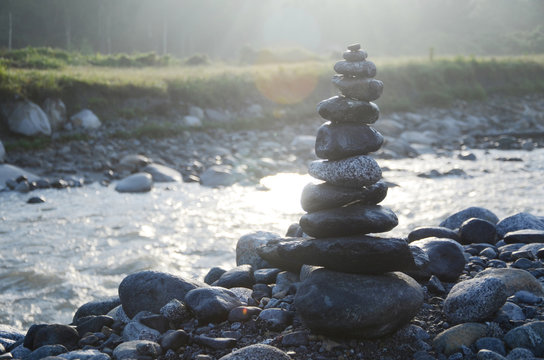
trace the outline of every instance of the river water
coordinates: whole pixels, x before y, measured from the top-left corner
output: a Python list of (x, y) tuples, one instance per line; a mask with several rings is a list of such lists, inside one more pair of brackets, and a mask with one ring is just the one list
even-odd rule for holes
[[(308, 175), (279, 174), (263, 179), (261, 186), (234, 186), (222, 189), (206, 188), (194, 183), (157, 184), (151, 192), (143, 194), (121, 194), (114, 191), (114, 185), (103, 187), (97, 184), (65, 190), (41, 190), (28, 194), (9, 192), (0, 193), (0, 323), (23, 329), (34, 323), (48, 322), (69, 323), (76, 308), (89, 300), (116, 294), (118, 285), (127, 274), (146, 269), (158, 270), (195, 278), (202, 278), (211, 266), (235, 267), (235, 246), (238, 238), (247, 233), (261, 230), (283, 234), (291, 223), (296, 222), (303, 213), (299, 203), (302, 187), (312, 179)], [(544, 148), (530, 152), (516, 151), (475, 151), (478, 161), (459, 160), (455, 155), (438, 157), (429, 153), (414, 159), (380, 160), (385, 180), (397, 185), (391, 188), (383, 204), (393, 209), (399, 217), (399, 226), (387, 235), (404, 236), (416, 226), (436, 225), (449, 214), (470, 206), (483, 206), (495, 212), (500, 218), (523, 211), (542, 216), (544, 212), (544, 187), (542, 181), (544, 166)], [(466, 175), (441, 177), (430, 179), (416, 176), (433, 169), (443, 173), (453, 169), (463, 169)], [(28, 197), (37, 195), (45, 197), (46, 203), (35, 205), (25, 204)], [(499, 161), (498, 157), (518, 158), (524, 161)]]

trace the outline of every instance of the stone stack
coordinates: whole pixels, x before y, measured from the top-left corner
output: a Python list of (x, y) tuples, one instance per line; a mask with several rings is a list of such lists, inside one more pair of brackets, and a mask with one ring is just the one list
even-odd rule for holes
[(305, 278), (296, 294), (295, 305), (305, 325), (317, 332), (335, 335), (345, 335), (363, 337), (379, 337), (392, 332), (409, 321), (417, 312), (423, 301), (423, 292), (416, 281), (401, 272), (415, 271), (416, 267), (411, 250), (404, 239), (371, 236), (367, 234), (387, 232), (399, 223), (393, 211), (377, 204), (387, 196), (387, 185), (380, 181), (382, 173), (379, 165), (368, 154), (378, 150), (383, 143), (383, 136), (370, 126), (379, 118), (379, 107), (373, 103), (382, 93), (384, 83), (373, 78), (376, 74), (376, 66), (366, 59), (368, 54), (358, 44), (349, 46), (343, 56), (345, 60), (337, 62), (334, 67), (337, 74), (332, 81), (342, 94), (325, 100), (318, 105), (319, 115), (327, 120), (318, 130), (315, 147), (316, 155), (321, 159), (310, 163), (309, 174), (325, 182), (318, 184), (308, 184), (303, 190), (301, 204), (307, 213), (301, 217), (299, 224), (305, 235), (300, 237), (279, 239), (270, 242), (258, 249), (260, 256), (274, 265), (293, 271), (302, 271)]

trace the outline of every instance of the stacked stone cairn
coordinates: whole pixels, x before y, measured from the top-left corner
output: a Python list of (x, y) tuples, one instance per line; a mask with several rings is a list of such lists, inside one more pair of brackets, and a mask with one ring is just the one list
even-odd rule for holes
[(349, 47), (342, 57), (346, 60), (335, 63), (334, 70), (340, 74), (334, 76), (332, 81), (342, 94), (322, 101), (318, 106), (318, 113), (327, 121), (318, 129), (315, 147), (316, 154), (321, 160), (312, 161), (308, 174), (324, 182), (317, 184), (310, 183), (304, 188), (301, 199), (302, 207), (307, 213), (300, 218), (298, 233), (291, 237), (273, 240), (258, 249), (259, 255), (276, 266), (293, 271), (300, 271), (302, 282), (296, 293), (295, 306), (305, 325), (315, 332), (336, 336), (341, 335), (368, 338), (380, 337), (394, 332), (413, 318), (423, 303), (423, 292), (419, 284), (404, 272), (414, 271), (416, 267), (410, 247), (404, 239), (372, 236), (367, 234), (387, 232), (399, 223), (393, 211), (377, 204), (387, 196), (387, 185), (380, 180), (382, 173), (378, 163), (367, 154), (377, 151), (383, 143), (383, 136), (369, 125), (379, 118), (379, 107), (370, 101), (378, 99), (383, 89), (383, 83), (373, 78), (376, 74), (376, 64), (366, 60), (368, 54), (356, 44)]

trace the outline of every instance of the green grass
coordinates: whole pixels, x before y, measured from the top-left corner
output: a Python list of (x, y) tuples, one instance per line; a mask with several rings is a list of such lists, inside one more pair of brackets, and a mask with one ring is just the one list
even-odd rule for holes
[[(144, 118), (149, 115), (168, 116), (172, 109), (182, 115), (189, 105), (237, 111), (253, 103), (260, 103), (268, 114), (282, 110), (290, 121), (317, 117), (315, 106), (320, 100), (338, 94), (330, 81), (334, 62), (321, 60), (301, 62), (252, 65), (230, 65), (222, 63), (211, 63), (203, 56), (191, 62), (203, 65), (185, 65), (183, 61), (153, 54), (119, 55), (108, 56), (100, 55), (84, 56), (80, 54), (44, 48), (29, 48), (10, 52), (0, 52), (0, 98), (8, 98), (16, 94), (26, 97), (39, 104), (48, 97), (59, 97), (65, 102), (69, 114), (86, 107), (90, 108), (104, 120), (113, 122), (117, 117), (132, 118)], [(424, 106), (450, 106), (454, 100), (482, 100), (493, 94), (516, 95), (544, 92), (544, 55), (496, 58), (440, 58), (436, 60), (408, 58), (395, 59), (375, 58), (378, 69), (377, 79), (384, 81), (384, 93), (377, 102), (383, 112), (400, 111), (414, 111)], [(161, 124), (149, 124), (119, 135), (137, 137), (145, 136), (156, 137), (168, 136), (187, 129), (167, 123)], [(241, 119), (220, 126), (227, 128), (263, 127), (279, 120), (270, 114), (263, 120)], [(160, 99), (162, 105), (144, 109), (125, 105), (125, 101), (140, 98)]]

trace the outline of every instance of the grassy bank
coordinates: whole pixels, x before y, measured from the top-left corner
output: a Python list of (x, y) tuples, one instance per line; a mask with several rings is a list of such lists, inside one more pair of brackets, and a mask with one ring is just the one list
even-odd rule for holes
[[(330, 82), (333, 62), (318, 61), (283, 64), (249, 65), (242, 66), (223, 64), (188, 66), (179, 61), (166, 61), (161, 57), (137, 55), (132, 58), (122, 54), (114, 58), (104, 58), (100, 65), (113, 64), (117, 66), (100, 66), (91, 62), (99, 56), (87, 58), (52, 50), (39, 52), (20, 50), (16, 55), (0, 57), (0, 98), (7, 98), (19, 94), (40, 104), (46, 97), (60, 97), (66, 103), (69, 114), (87, 106), (106, 120), (114, 121), (116, 117), (139, 117), (154, 114), (166, 116), (173, 107), (181, 114), (188, 105), (237, 111), (253, 103), (260, 103), (269, 114), (285, 109), (293, 118), (315, 116), (315, 103), (337, 93)], [(544, 91), (544, 55), (527, 57), (481, 58), (444, 58), (431, 61), (427, 59), (372, 59), (378, 66), (378, 78), (385, 83), (384, 95), (377, 101), (383, 112), (400, 111), (414, 111), (423, 106), (447, 106), (457, 99), (470, 100), (481, 100), (492, 94), (519, 95)], [(155, 99), (154, 105), (142, 107), (137, 99)], [(241, 119), (242, 125), (251, 125), (251, 119)], [(55, 64), (41, 66), (31, 64)]]

